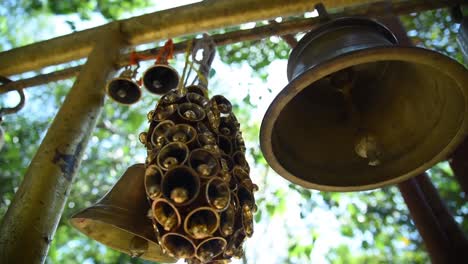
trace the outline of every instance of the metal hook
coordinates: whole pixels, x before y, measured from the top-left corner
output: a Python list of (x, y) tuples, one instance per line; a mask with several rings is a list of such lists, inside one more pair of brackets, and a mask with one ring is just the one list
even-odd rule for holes
[[(9, 107), (0, 108), (0, 123), (2, 118), (5, 115), (17, 113), (19, 111), (24, 107), (25, 103), (25, 96), (23, 90), (24, 89), (17, 89), (16, 91), (19, 93), (20, 97), (20, 102), (14, 107), (9, 108)], [(0, 83), (2, 84), (6, 84), (13, 81), (3, 76), (0, 76)]]

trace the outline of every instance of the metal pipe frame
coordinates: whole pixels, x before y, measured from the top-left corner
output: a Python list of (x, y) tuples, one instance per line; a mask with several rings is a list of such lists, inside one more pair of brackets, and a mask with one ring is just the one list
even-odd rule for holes
[[(320, 22), (320, 17), (312, 17), (314, 18), (289, 20), (285, 22), (277, 23), (272, 23), (268, 25), (256, 27), (251, 29), (235, 31), (211, 35), (217, 46), (227, 45), (238, 42), (262, 39), (273, 35), (288, 36), (287, 41), (293, 41), (292, 34), (309, 30)], [(331, 18), (347, 16), (366, 16), (377, 17), (394, 16), (423, 11), (453, 6), (465, 2), (462, 0), (451, 0), (434, 2), (425, 0), (416, 0), (393, 3), (387, 2), (376, 2), (364, 6), (348, 7), (329, 14)], [(82, 66), (76, 66), (54, 72), (38, 75), (33, 77), (12, 82), (0, 86), (0, 94), (15, 90), (36, 86), (51, 82), (70, 78), (76, 76), (80, 71)], [(160, 48), (153, 48), (137, 52), (137, 54), (146, 57), (157, 54)], [(175, 44), (175, 53), (183, 52), (187, 44), (186, 40)], [(125, 66), (129, 60), (129, 54), (123, 54), (118, 62), (121, 67)]]
[(104, 105), (105, 93), (103, 88), (108, 78), (115, 70), (115, 64), (124, 42), (117, 23), (112, 25), (101, 35), (74, 85), (65, 100), (35, 155), (13, 200), (0, 226), (0, 263), (44, 263), (48, 249), (60, 219), (65, 203), (68, 197), (71, 184), (80, 164), (84, 151)]
[[(125, 36), (130, 45), (136, 45), (200, 32), (237, 25), (248, 22), (271, 19), (276, 17), (302, 14), (305, 12), (314, 10), (315, 4), (321, 2), (329, 9), (376, 2), (375, 0), (245, 0), (206, 0), (201, 2), (161, 11), (111, 23), (118, 23), (121, 34)], [(91, 50), (96, 39), (109, 28), (110, 24), (101, 26), (29, 45), (0, 53), (0, 75), (9, 76), (15, 74), (83, 58), (87, 56)]]

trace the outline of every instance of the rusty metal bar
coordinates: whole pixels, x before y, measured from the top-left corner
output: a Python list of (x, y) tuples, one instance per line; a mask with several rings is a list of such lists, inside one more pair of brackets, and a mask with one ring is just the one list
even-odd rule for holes
[[(331, 17), (352, 16), (363, 16), (382, 17), (386, 16), (407, 14), (413, 12), (418, 12), (447, 7), (462, 3), (464, 0), (433, 1), (420, 0), (408, 1), (395, 3), (389, 6), (387, 2), (378, 2), (363, 6), (351, 8), (346, 8), (330, 15)], [(274, 35), (286, 35), (309, 30), (319, 22), (319, 18), (315, 17), (313, 18), (292, 20), (258, 27), (252, 29), (236, 31), (212, 35), (215, 42), (218, 46), (226, 45), (238, 42), (262, 39)], [(16, 81), (5, 85), (0, 86), (0, 94), (8, 92), (20, 88), (26, 88), (73, 77), (79, 74), (81, 66), (77, 66), (25, 79)], [(147, 57), (157, 54), (159, 47), (138, 52), (138, 54)], [(175, 53), (183, 52), (187, 42), (184, 41), (175, 45)], [(125, 53), (119, 61), (119, 66), (125, 66), (129, 59), (129, 55)], [(293, 40), (289, 36), (287, 40)]]
[(74, 177), (79, 167), (83, 154), (101, 111), (104, 103), (105, 93), (103, 88), (109, 75), (115, 71), (114, 67), (123, 43), (118, 24), (114, 24), (107, 32), (103, 32), (74, 85), (65, 100), (34, 157), (14, 198), (0, 226), (0, 263), (43, 263), (61, 216)]

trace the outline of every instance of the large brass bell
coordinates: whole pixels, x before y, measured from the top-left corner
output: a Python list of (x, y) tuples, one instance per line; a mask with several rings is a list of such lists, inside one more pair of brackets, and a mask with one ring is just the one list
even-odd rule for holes
[(144, 259), (161, 262), (175, 262), (175, 259), (163, 253), (155, 234), (151, 220), (147, 217), (147, 213), (150, 207), (145, 194), (144, 180), (145, 172), (144, 164), (135, 164), (129, 168), (108, 193), (94, 205), (79, 212), (72, 217), (70, 221), (73, 226), (86, 235), (112, 248), (130, 255), (134, 257), (140, 257)]
[(290, 82), (272, 102), (263, 120), (260, 133), (261, 147), (266, 159), (274, 170), (287, 179), (304, 187), (328, 191), (351, 191), (371, 189), (400, 182), (423, 172), (449, 155), (468, 132), (468, 71), (459, 63), (439, 53), (421, 48), (400, 46), (390, 30), (375, 21), (358, 18), (343, 18), (326, 23), (305, 35), (291, 53), (288, 63), (288, 78)]
[(146, 71), (143, 75), (143, 83), (146, 89), (150, 92), (156, 94), (164, 94), (177, 87), (179, 82), (179, 76), (176, 70), (170, 66), (166, 64), (156, 64), (146, 70)]
[(127, 67), (120, 75), (119, 77), (113, 79), (107, 84), (106, 89), (108, 95), (114, 100), (119, 103), (128, 105), (136, 103), (140, 98), (142, 94), (141, 90), (138, 84), (133, 80), (136, 72)]

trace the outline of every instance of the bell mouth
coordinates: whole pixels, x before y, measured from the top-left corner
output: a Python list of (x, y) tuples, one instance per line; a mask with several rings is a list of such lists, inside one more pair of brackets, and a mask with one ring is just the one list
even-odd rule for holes
[[(272, 102), (262, 122), (260, 134), (261, 147), (267, 161), (276, 172), (292, 182), (308, 188), (326, 191), (353, 191), (373, 189), (400, 182), (423, 172), (449, 155), (467, 134), (468, 126), (468, 74), (464, 67), (452, 59), (433, 51), (414, 47), (387, 46), (369, 48), (344, 54), (304, 71), (289, 83)], [(348, 68), (353, 69), (357, 77), (351, 91), (351, 98), (359, 114), (358, 125), (354, 125), (346, 111), (342, 98), (326, 83), (330, 75)], [(372, 134), (379, 144), (382, 154), (379, 166), (369, 166), (368, 161), (358, 156), (355, 151), (356, 141), (367, 134)]]
[(150, 93), (157, 94), (164, 94), (177, 87), (179, 83), (179, 76), (176, 70), (172, 67), (168, 65), (164, 64), (156, 64), (146, 70), (143, 75), (143, 83), (145, 87)]
[[(131, 224), (129, 223), (135, 223), (135, 214), (122, 208), (110, 206), (95, 207), (86, 209), (74, 215), (70, 220), (71, 225), (87, 236), (107, 246), (124, 253), (131, 255), (130, 246), (130, 241), (136, 236), (146, 240), (148, 243), (148, 250), (140, 257), (147, 260), (162, 262), (175, 263), (175, 259), (164, 254), (156, 239), (152, 226), (151, 221), (147, 218), (147, 224), (143, 225), (141, 223)], [(97, 220), (98, 219), (103, 219), (103, 221)], [(144, 218), (146, 216), (140, 216)], [(106, 222), (112, 222), (112, 224)]]
[(119, 77), (111, 80), (106, 86), (106, 90), (108, 95), (115, 101), (121, 104), (128, 105), (134, 104), (140, 100), (142, 93), (140, 88), (138, 84), (126, 78)]

